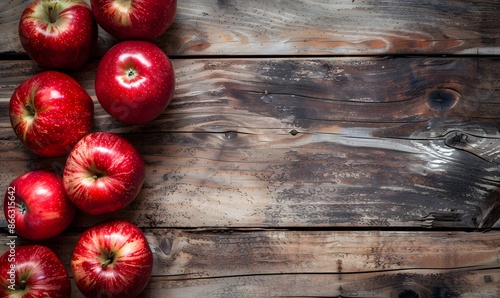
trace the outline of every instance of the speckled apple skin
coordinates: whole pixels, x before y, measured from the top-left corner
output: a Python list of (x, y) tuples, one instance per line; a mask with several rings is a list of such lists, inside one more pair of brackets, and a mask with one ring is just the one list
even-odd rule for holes
[[(22, 46), (28, 55), (43, 68), (48, 69), (76, 69), (82, 67), (88, 60), (93, 50), (97, 40), (98, 32), (98, 26), (90, 7), (84, 0), (38, 0), (29, 4), (23, 12), (21, 16), (18, 28), (19, 38)], [(59, 13), (54, 22), (50, 22), (47, 16), (47, 6), (55, 7)]]
[(111, 35), (121, 40), (129, 40), (133, 39), (148, 40), (152, 40), (163, 34), (172, 24), (175, 18), (177, 7), (177, 0), (141, 0), (127, 1), (105, 0), (91, 0), (91, 6), (95, 17), (100, 26)]
[[(29, 78), (21, 83), (14, 92), (9, 103), (9, 110), (11, 125), (15, 133), (25, 146), (36, 154), (48, 157), (62, 156), (67, 154), (82, 137), (92, 131), (94, 116), (94, 104), (92, 99), (81, 85), (70, 76), (58, 71), (44, 71)], [(35, 113), (31, 116), (26, 105), (31, 106)]]
[(63, 184), (69, 198), (79, 209), (88, 214), (99, 215), (117, 211), (129, 205), (138, 195), (145, 180), (145, 164), (140, 154), (131, 143), (124, 138), (116, 134), (108, 132), (93, 132), (80, 140), (74, 147), (67, 159), (63, 173)]
[[(71, 223), (75, 216), (76, 211), (76, 207), (68, 198), (64, 189), (61, 177), (52, 171), (44, 170), (35, 170), (21, 175), (13, 180), (10, 184), (4, 196), (4, 210), (5, 218), (11, 220), (14, 215), (15, 232), (20, 236), (32, 240), (45, 240), (56, 236), (63, 232)], [(14, 201), (17, 205), (12, 209)]]
[[(87, 297), (129, 298), (138, 296), (146, 287), (151, 277), (153, 266), (153, 255), (146, 238), (140, 229), (128, 221), (119, 219), (98, 224), (83, 232), (74, 249), (71, 261), (71, 268), (77, 288)], [(103, 269), (103, 265), (112, 251), (114, 255), (112, 261)]]
[(143, 124), (151, 121), (163, 113), (173, 98), (175, 90), (175, 73), (171, 62), (167, 55), (155, 44), (145, 41), (124, 41), (113, 46), (100, 60), (96, 73), (95, 90), (98, 101), (107, 112), (116, 119), (128, 124)]
[[(50, 249), (45, 246), (36, 244), (34, 245), (20, 245), (15, 247), (15, 256), (14, 258), (8, 249), (0, 258), (0, 290), (0, 297), (9, 298), (40, 298), (44, 297), (61, 298), (67, 298), (71, 296), (71, 285), (69, 275), (65, 267), (57, 255)], [(13, 263), (15, 266), (15, 284), (16, 286), (14, 290), (7, 288), (11, 284), (8, 280), (9, 275), (7, 273)], [(26, 281), (25, 289), (18, 288), (22, 279)]]

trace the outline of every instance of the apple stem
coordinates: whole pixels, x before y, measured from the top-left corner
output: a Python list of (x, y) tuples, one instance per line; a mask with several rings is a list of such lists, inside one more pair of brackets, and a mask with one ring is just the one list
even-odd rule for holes
[(20, 287), (19, 285), (20, 289), (20, 290), (24, 290), (26, 287), (26, 279), (25, 281), (24, 279), (20, 281)]
[(50, 5), (48, 8), (49, 22), (54, 24), (57, 19), (56, 15), (55, 17), (53, 13), (55, 11), (54, 6)]
[(20, 202), (22, 203), (17, 204), (18, 209), (19, 207), (19, 211), (23, 216), (26, 213), (27, 209), (27, 207), (25, 203), (24, 202)]
[(27, 104), (26, 103), (25, 108), (31, 115), (35, 115), (36, 113), (36, 112), (33, 106), (31, 105), (33, 104)]
[(129, 79), (133, 79), (136, 75), (136, 74), (135, 70), (131, 69), (130, 68), (127, 72), (127, 74), (126, 74)]
[(107, 260), (102, 264), (102, 268), (105, 269), (106, 269), (108, 265), (112, 262), (113, 262), (114, 254), (115, 253), (111, 252), (110, 253)]

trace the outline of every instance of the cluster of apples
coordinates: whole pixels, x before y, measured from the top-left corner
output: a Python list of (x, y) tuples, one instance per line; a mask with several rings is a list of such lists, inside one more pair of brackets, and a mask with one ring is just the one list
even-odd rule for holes
[[(177, 0), (91, 0), (90, 5), (82, 0), (35, 0), (24, 9), (19, 21), (19, 37), (24, 50), (44, 70), (19, 84), (11, 97), (9, 111), (13, 130), (22, 143), (35, 154), (45, 157), (67, 156), (62, 177), (53, 171), (43, 169), (25, 173), (12, 181), (4, 197), (4, 211), (10, 232), (34, 241), (50, 239), (60, 234), (71, 224), (78, 209), (90, 215), (100, 215), (118, 211), (131, 203), (139, 194), (145, 179), (145, 165), (140, 153), (124, 138), (114, 133), (102, 131), (93, 132), (94, 104), (86, 90), (65, 71), (79, 69), (89, 60), (97, 40), (99, 26), (119, 41), (105, 53), (98, 65), (95, 76), (95, 92), (100, 105), (114, 118), (127, 124), (142, 124), (150, 121), (162, 114), (174, 96), (175, 80), (173, 67), (168, 57), (153, 41), (167, 30), (174, 21), (177, 7)], [(87, 297), (135, 297), (143, 291), (150, 279), (153, 265), (152, 252), (142, 231), (129, 221), (119, 219), (100, 223), (91, 227), (82, 233), (73, 251), (71, 269), (76, 284), (81, 293)], [(42, 244), (13, 247), (0, 258), (0, 272), (9, 273), (0, 275), (0, 297), (45, 296), (66, 298), (71, 296), (69, 274), (56, 254)]]

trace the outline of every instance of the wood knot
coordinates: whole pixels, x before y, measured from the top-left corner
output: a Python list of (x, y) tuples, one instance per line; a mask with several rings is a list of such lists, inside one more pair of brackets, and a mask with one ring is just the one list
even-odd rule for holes
[(172, 241), (171, 239), (163, 238), (162, 239), (159, 246), (161, 250), (165, 255), (169, 255), (171, 251), (172, 247)]
[(405, 290), (399, 293), (398, 298), (417, 298), (420, 296), (415, 291), (408, 289)]
[(224, 133), (225, 138), (229, 140), (235, 139), (237, 137), (238, 133), (234, 131), (228, 131)]
[(450, 133), (445, 139), (445, 144), (453, 148), (464, 148), (468, 146), (468, 141), (469, 137), (467, 134), (460, 132), (453, 132), (455, 133)]
[(489, 283), (493, 283), (493, 279), (491, 275), (487, 275), (482, 279), (484, 279), (484, 283), (488, 284)]
[(427, 96), (427, 104), (432, 110), (441, 111), (449, 110), (456, 104), (460, 97), (460, 95), (456, 90), (445, 88), (441, 88), (443, 89), (438, 89), (430, 91)]

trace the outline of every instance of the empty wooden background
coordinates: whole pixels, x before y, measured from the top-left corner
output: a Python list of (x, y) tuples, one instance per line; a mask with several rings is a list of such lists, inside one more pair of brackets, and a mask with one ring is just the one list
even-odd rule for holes
[[(79, 213), (66, 233), (43, 243), (56, 251), (67, 266), (74, 245), (83, 229), (108, 218), (125, 218), (142, 227), (156, 256), (152, 280), (141, 297), (254, 297), (277, 296), (407, 297), (500, 297), (500, 30), (500, 3), (496, 0), (310, 1), (179, 0), (175, 24), (155, 42), (172, 58), (176, 74), (176, 96), (163, 115), (151, 122), (140, 126), (125, 125), (111, 118), (98, 104), (93, 86), (99, 58), (117, 42), (101, 29), (93, 57), (82, 69), (69, 73), (83, 85), (96, 102), (95, 131), (114, 131), (134, 143), (147, 164), (147, 178), (139, 197), (126, 209), (111, 215), (94, 217)], [(33, 169), (48, 168), (60, 173), (66, 158), (40, 158), (27, 151), (15, 136), (9, 122), (8, 103), (13, 91), (22, 81), (42, 70), (24, 54), (17, 35), (17, 23), (27, 1), (0, 1), (0, 190), (4, 192), (15, 177)], [(1, 214), (2, 240), (6, 242), (6, 220)], [(82, 297), (75, 286), (73, 297)]]

